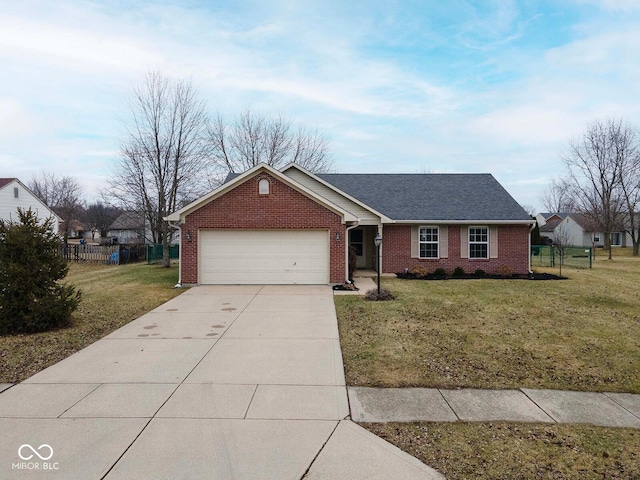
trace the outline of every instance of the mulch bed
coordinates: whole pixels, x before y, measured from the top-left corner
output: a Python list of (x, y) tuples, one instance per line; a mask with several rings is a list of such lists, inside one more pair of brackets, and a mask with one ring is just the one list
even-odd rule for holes
[(515, 274), (506, 276), (494, 274), (492, 275), (477, 276), (473, 274), (458, 275), (454, 276), (450, 275), (445, 276), (430, 274), (426, 276), (419, 276), (415, 274), (401, 272), (403, 273), (395, 273), (398, 278), (410, 280), (442, 280), (453, 279), (457, 280), (462, 279), (476, 280), (485, 279), (499, 279), (503, 280), (507, 279), (524, 280), (564, 280), (568, 277), (561, 277), (557, 275), (546, 273), (532, 273), (527, 275), (523, 274)]

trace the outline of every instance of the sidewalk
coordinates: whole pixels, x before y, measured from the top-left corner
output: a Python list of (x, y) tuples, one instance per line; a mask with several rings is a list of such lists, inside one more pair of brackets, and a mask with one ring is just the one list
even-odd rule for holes
[(475, 422), (498, 421), (556, 423), (584, 423), (610, 427), (625, 427), (640, 428), (640, 395), (623, 393), (606, 393), (584, 392), (537, 389), (499, 390), (462, 389), (454, 390), (423, 388), (383, 388), (349, 387), (348, 391), (352, 420), (358, 422), (405, 422), (420, 421), (443, 422), (468, 421)]

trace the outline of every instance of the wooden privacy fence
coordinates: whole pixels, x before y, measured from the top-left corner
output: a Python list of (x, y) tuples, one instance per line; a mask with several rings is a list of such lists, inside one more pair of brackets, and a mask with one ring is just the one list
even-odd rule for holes
[(61, 254), (67, 261), (72, 262), (100, 263), (107, 264), (124, 264), (137, 262), (146, 260), (146, 249), (145, 245), (138, 244), (128, 245), (100, 245), (78, 244), (68, 244), (61, 247)]

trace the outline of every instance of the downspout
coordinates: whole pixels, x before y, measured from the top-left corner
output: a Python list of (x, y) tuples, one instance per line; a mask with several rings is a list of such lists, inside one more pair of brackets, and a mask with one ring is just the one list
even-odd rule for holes
[(169, 225), (174, 229), (178, 230), (179, 236), (180, 241), (178, 245), (179, 247), (179, 260), (178, 264), (179, 268), (179, 276), (178, 283), (173, 287), (176, 288), (182, 288), (181, 272), (182, 268), (181, 269), (182, 259), (182, 245), (181, 228), (178, 221), (177, 225), (175, 224), (170, 221), (168, 221)]
[(528, 242), (528, 265), (529, 275), (533, 274), (533, 272), (531, 266), (531, 234), (536, 225), (536, 221), (531, 226), (529, 231)]
[(350, 283), (349, 276), (349, 231), (359, 226), (359, 220), (357, 220), (355, 224), (351, 226), (346, 228), (345, 233), (345, 246), (346, 244), (345, 253), (345, 275), (346, 283)]

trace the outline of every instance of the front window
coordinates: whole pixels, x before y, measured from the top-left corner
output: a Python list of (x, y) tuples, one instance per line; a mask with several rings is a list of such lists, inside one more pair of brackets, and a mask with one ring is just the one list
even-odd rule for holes
[(469, 258), (482, 259), (489, 258), (489, 240), (488, 227), (469, 227)]
[(438, 233), (438, 227), (419, 227), (419, 254), (420, 258), (439, 258), (439, 253), (438, 248), (439, 242)]
[(622, 236), (620, 232), (615, 232), (611, 234), (611, 245), (614, 246), (621, 246), (622, 244)]
[(600, 242), (600, 234), (598, 233), (594, 233), (594, 236), (593, 241), (596, 242)]

